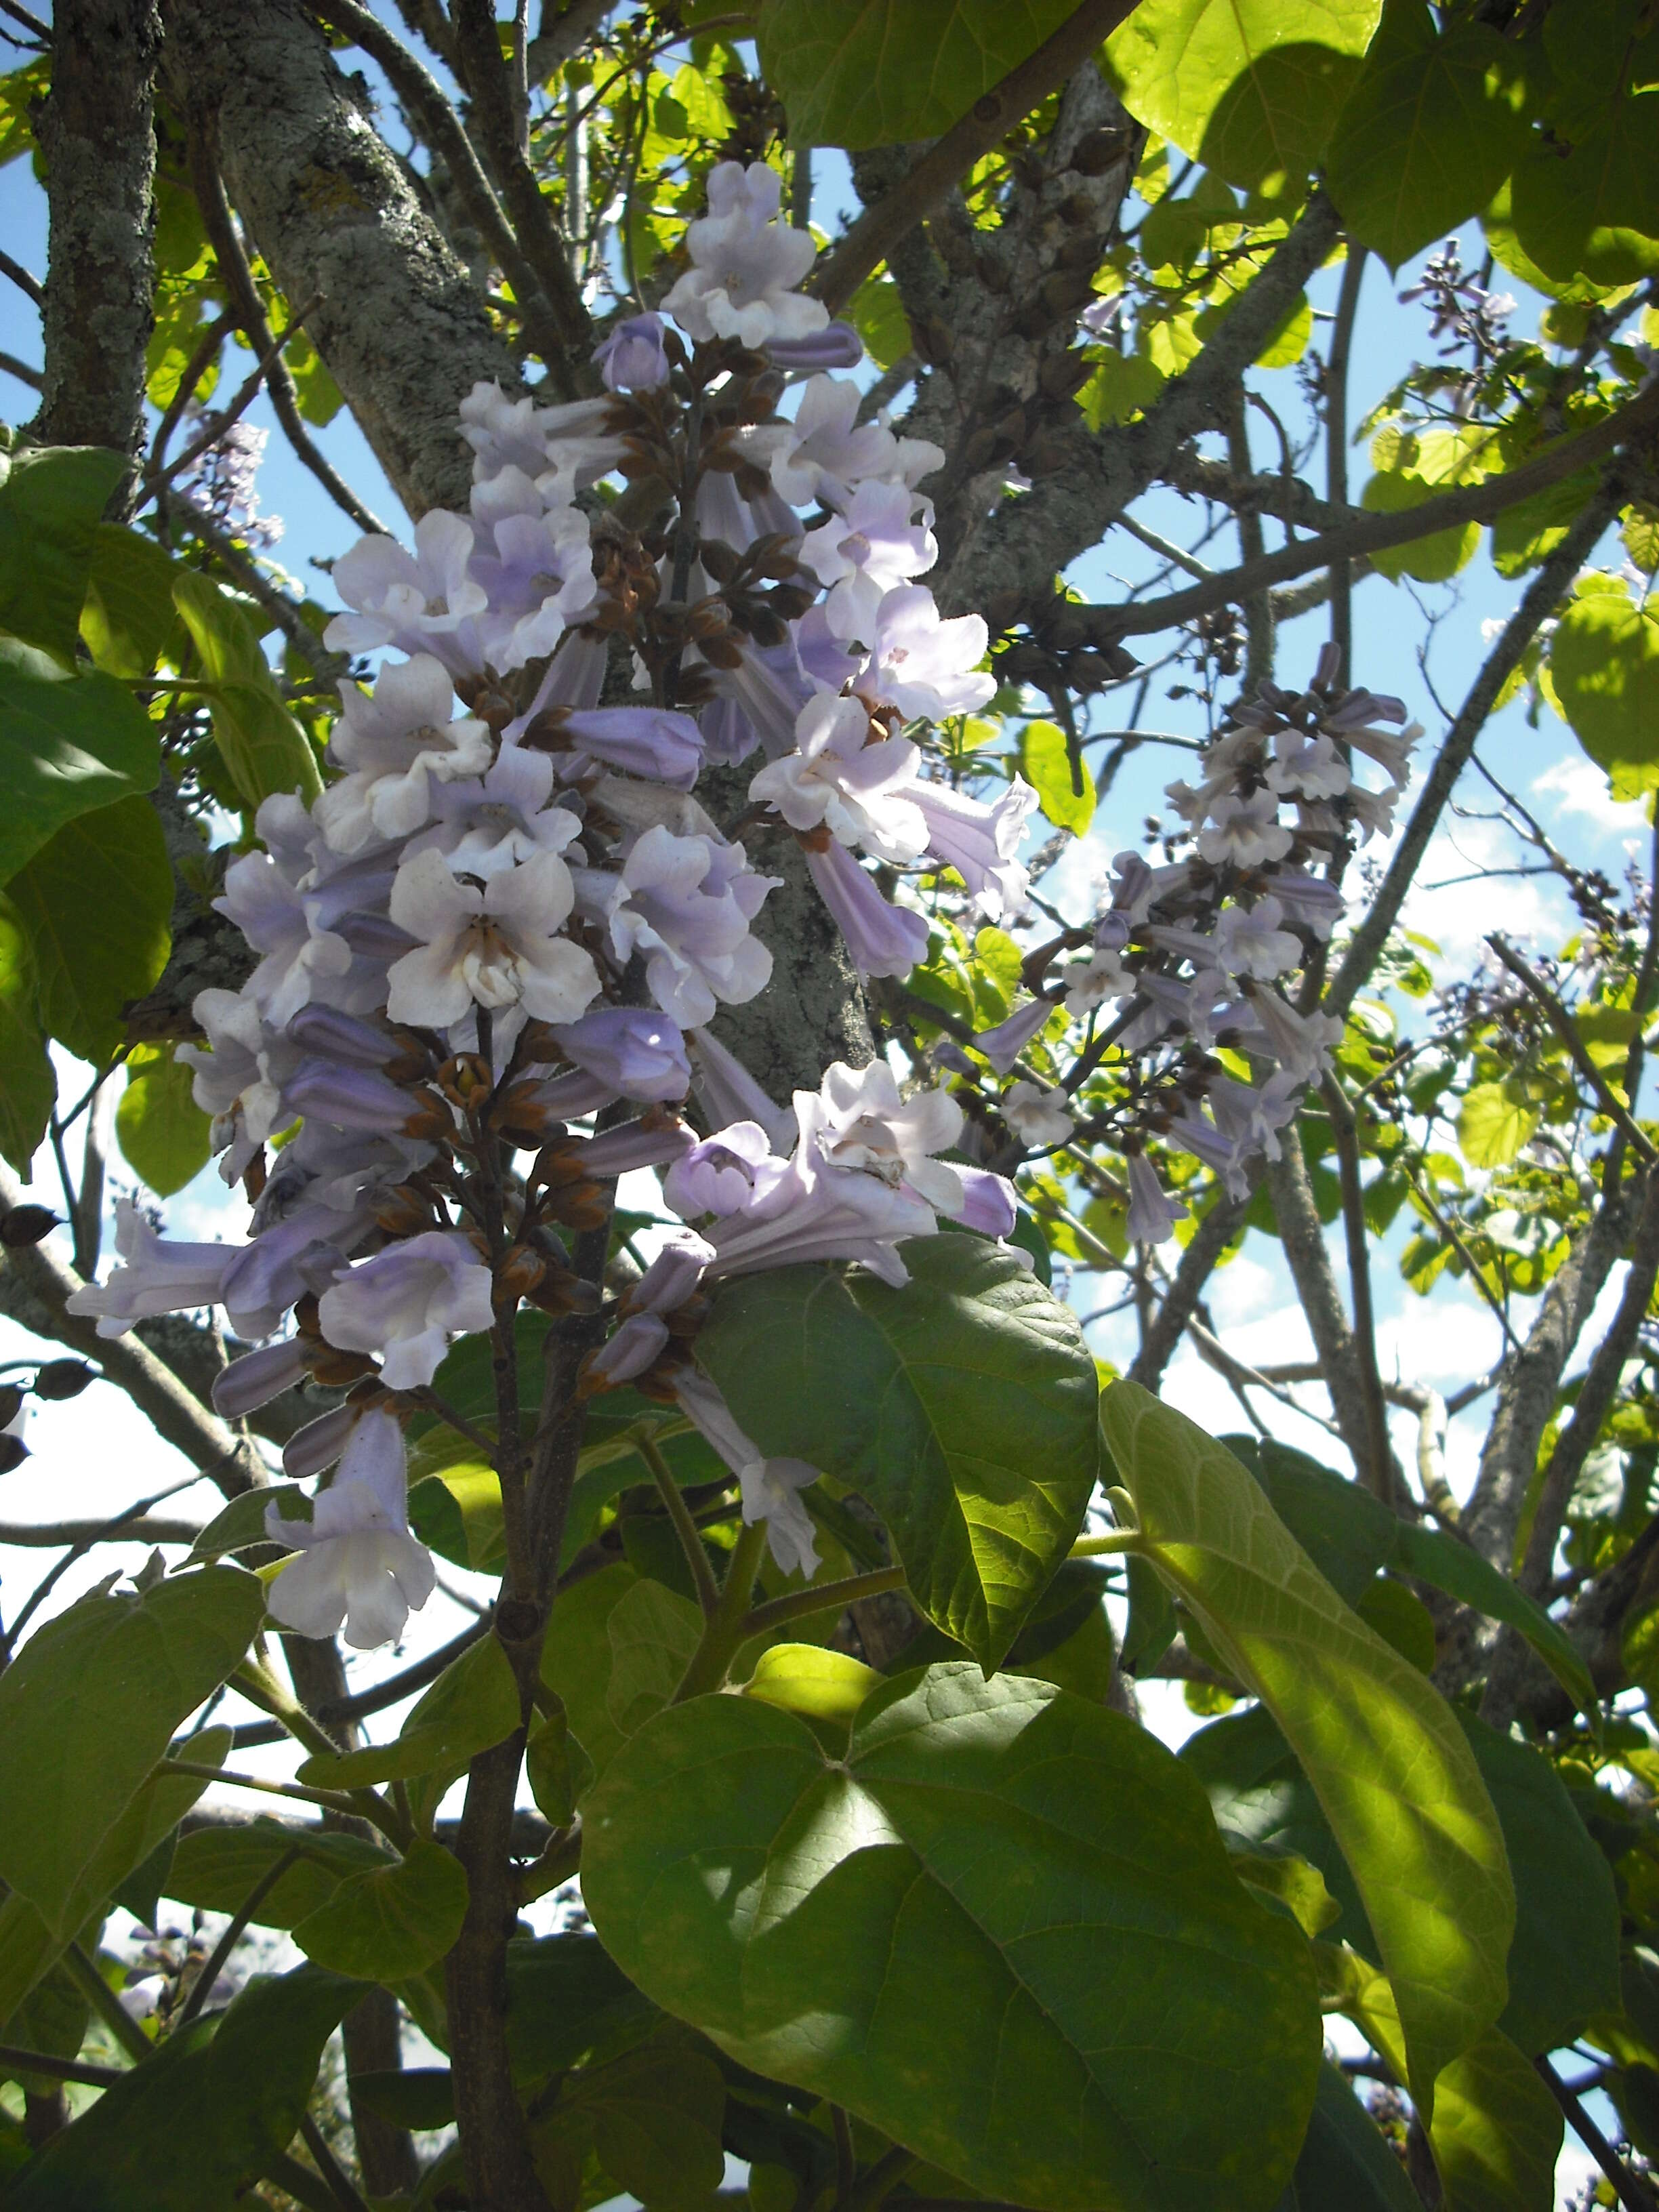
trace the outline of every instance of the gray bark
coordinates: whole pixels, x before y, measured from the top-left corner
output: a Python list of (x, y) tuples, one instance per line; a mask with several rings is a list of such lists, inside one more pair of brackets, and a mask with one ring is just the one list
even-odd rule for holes
[(1333, 1270), (1299, 1139), (1293, 1123), (1283, 1134), (1283, 1158), (1267, 1167), (1267, 1180), (1285, 1256), (1314, 1341), (1321, 1371), (1342, 1439), (1362, 1480), (1369, 1462), (1367, 1419), (1355, 1340)]
[(40, 111), (39, 139), (46, 166), (50, 250), (44, 302), (45, 367), (41, 408), (27, 434), (35, 444), (96, 444), (137, 456), (143, 449), (145, 348), (152, 328), (154, 178), (153, 87), (161, 27), (154, 0), (59, 0), (54, 10), (52, 88)]
[(421, 203), (407, 175), (364, 113), (361, 97), (331, 58), (322, 34), (294, 0), (266, 0), (252, 10), (233, 0), (169, 0), (165, 70), (170, 97), (212, 139), (230, 197), (290, 302), (322, 295), (307, 327), (398, 495), (414, 516), (437, 504), (466, 508), (471, 458), (456, 427), (459, 402), (480, 379), (516, 386), (517, 368), (468, 274)]

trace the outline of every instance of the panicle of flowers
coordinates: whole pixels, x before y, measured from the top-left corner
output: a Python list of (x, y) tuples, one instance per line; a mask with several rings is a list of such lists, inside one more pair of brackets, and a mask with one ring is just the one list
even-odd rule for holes
[[(599, 394), (557, 407), (480, 385), (460, 410), (475, 467), (469, 511), (423, 515), (409, 545), (371, 535), (337, 562), (331, 648), (382, 657), (370, 683), (344, 682), (322, 796), (268, 798), (217, 902), (258, 956), (246, 985), (198, 997), (199, 1042), (182, 1047), (227, 1179), (253, 1202), (244, 1243), (176, 1244), (124, 1207), (112, 1275), (72, 1302), (111, 1335), (149, 1315), (217, 1304), (255, 1347), (220, 1375), (215, 1402), (235, 1419), (307, 1376), (348, 1395), (286, 1446), (291, 1475), (339, 1471), (307, 1523), (274, 1520), (270, 1534), (298, 1547), (270, 1588), (272, 1613), (300, 1632), (386, 1641), (432, 1589), (431, 1562), (409, 1529), (403, 1432), (455, 1336), (508, 1326), (518, 1304), (603, 1316), (581, 1389), (631, 1385), (685, 1412), (725, 1455), (781, 1565), (811, 1566), (799, 1464), (766, 1460), (737, 1429), (690, 1353), (710, 1280), (805, 1259), (855, 1260), (902, 1283), (902, 1244), (950, 1217), (999, 1237), (1014, 1226), (1012, 1188), (999, 1176), (939, 1159), (963, 1137), (963, 1108), (939, 1091), (903, 1098), (888, 1066), (836, 1067), (786, 1109), (768, 1097), (707, 1025), (766, 988), (772, 958), (752, 927), (776, 884), (744, 841), (793, 839), (865, 975), (907, 973), (929, 939), (923, 915), (866, 869), (953, 869), (988, 917), (1020, 908), (1025, 787), (985, 807), (926, 774), (924, 725), (988, 701), (983, 621), (942, 618), (919, 577), (934, 561), (931, 505), (915, 487), (944, 455), (859, 417), (856, 335), (797, 289), (813, 257), (810, 237), (780, 222), (776, 174), (727, 162), (710, 178), (708, 216), (689, 228), (689, 268), (655, 313), (621, 323), (599, 350)], [(616, 1177), (641, 1167), (663, 1174), (666, 1200), (688, 1224), (630, 1293), (610, 1301), (574, 1267), (570, 1240), (605, 1223)], [(724, 830), (694, 794), (702, 771), (759, 755), (743, 821)], [(617, 477), (659, 495), (637, 531), (582, 494)], [(776, 411), (789, 378), (805, 378), (793, 420)]]
[[(216, 436), (191, 458), (174, 482), (174, 494), (222, 529), (251, 545), (269, 547), (281, 541), (285, 527), (281, 517), (261, 514), (257, 480), (269, 436), (268, 431), (240, 419), (225, 422)], [(214, 427), (216, 417), (193, 399), (186, 403), (182, 422), (191, 446)]]
[[(1106, 907), (1090, 927), (1065, 933), (1025, 968), (1035, 994), (974, 1042), (997, 1075), (1010, 1076), (1060, 1010), (1088, 1024), (1085, 1048), (1063, 1090), (1019, 1077), (998, 1101), (1002, 1119), (1024, 1152), (1050, 1152), (1071, 1141), (1083, 1117), (1075, 1093), (1114, 1048), (1113, 1095), (1091, 1095), (1087, 1136), (1115, 1146), (1127, 1160), (1127, 1232), (1133, 1242), (1162, 1243), (1186, 1208), (1164, 1194), (1144, 1149), (1155, 1138), (1212, 1169), (1235, 1198), (1247, 1194), (1251, 1161), (1280, 1155), (1279, 1133), (1293, 1117), (1306, 1086), (1323, 1074), (1343, 1025), (1336, 1017), (1303, 1010), (1287, 988), (1345, 911), (1336, 880), (1351, 845), (1389, 831), (1419, 731), (1399, 699), (1340, 687), (1340, 656), (1327, 647), (1309, 688), (1299, 695), (1267, 682), (1231, 708), (1224, 727), (1200, 757), (1201, 782), (1172, 784), (1166, 796), (1183, 825), (1161, 866), (1131, 851), (1116, 855)], [(1224, 1048), (1250, 1064), (1253, 1079), (1242, 1081), (1218, 1056)], [(1361, 759), (1380, 767), (1387, 783), (1379, 790), (1359, 781)]]

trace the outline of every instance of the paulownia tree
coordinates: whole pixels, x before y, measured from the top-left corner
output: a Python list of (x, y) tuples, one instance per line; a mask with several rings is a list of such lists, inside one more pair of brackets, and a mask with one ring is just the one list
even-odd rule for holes
[[(1659, 971), (1650, 866), (1618, 884), (1565, 851), (1476, 748), (1522, 694), (1632, 799), (1659, 788), (1654, 276), (1659, 272), (1659, 32), (1650, 0), (972, 0), (489, 7), (481, 0), (62, 0), (50, 27), (5, 0), (4, 154), (33, 160), (51, 210), (45, 276), (0, 258), (41, 316), (45, 365), (0, 483), (0, 1308), (33, 1340), (1, 1407), (122, 1393), (223, 1509), (76, 1519), (75, 1460), (0, 1442), (52, 1572), (9, 1596), (0, 1658), (0, 2201), (8, 2209), (404, 2205), (541, 2212), (632, 2192), (649, 2207), (1381, 2208), (1547, 2208), (1565, 2117), (1625, 2206), (1651, 2209), (1659, 2136), (1659, 1741), (1654, 1735), (1659, 1129), (1643, 1084)], [(1476, 770), (1577, 927), (1437, 981), (1404, 918), (1430, 843)], [(1428, 732), (1394, 693), (1410, 588), (1455, 577), (1485, 538), (1516, 600)], [(1383, 1370), (1373, 1277), (1387, 1255), (1415, 1291), (1480, 1301), (1503, 1349), (1452, 1397)], [(313, 589), (276, 564), (250, 491), (254, 398), (362, 536)], [(1283, 1254), (1316, 1357), (1255, 1367), (1212, 1325), (1212, 1280), (1249, 1237)], [(1356, 340), (1363, 298), (1434, 246), (1399, 311), (1413, 361), (1390, 388)], [(1218, 1440), (1158, 1393), (1183, 1342), (1225, 1378), (1245, 1426)], [(1183, 752), (1161, 817), (1073, 859), (1158, 747)], [(124, 2002), (105, 1926), (207, 1915)], [(491, 1577), (491, 1599), (449, 1644), (418, 1641), (441, 1559)], [(167, 1238), (158, 1206), (215, 1158), (229, 1195), (216, 1240)], [(407, 514), (380, 520), (340, 468), (349, 416)], [(1137, 1703), (1161, 1679), (1209, 1722), (1174, 1753)], [(63, 1606), (62, 1575), (138, 1540), (148, 1565)], [(1447, 1481), (1448, 1420), (1487, 1416), (1473, 1486)], [(1092, 1356), (1082, 1320), (1114, 1313), (1132, 1344), (1122, 1374)], [(409, 1638), (410, 1655), (350, 1680), (343, 1656)], [(1156, 677), (1203, 734), (1147, 726)], [(105, 1220), (114, 1147), (138, 1182)]]

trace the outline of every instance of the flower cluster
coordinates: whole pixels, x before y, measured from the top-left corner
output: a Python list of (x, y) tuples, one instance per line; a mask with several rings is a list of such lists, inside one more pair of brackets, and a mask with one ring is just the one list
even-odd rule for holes
[[(860, 417), (858, 389), (828, 373), (857, 360), (857, 337), (795, 289), (812, 258), (810, 238), (780, 224), (775, 174), (724, 164), (665, 311), (623, 322), (599, 349), (600, 396), (553, 408), (481, 386), (461, 410), (475, 465), (470, 513), (425, 514), (410, 547), (370, 536), (337, 562), (331, 647), (381, 658), (371, 684), (343, 683), (323, 795), (270, 797), (218, 902), (259, 957), (245, 987), (198, 998), (201, 1043), (181, 1047), (230, 1181), (253, 1201), (250, 1236), (241, 1245), (172, 1243), (127, 1206), (117, 1224), (120, 1267), (73, 1302), (112, 1334), (147, 1316), (217, 1304), (255, 1348), (222, 1370), (214, 1399), (234, 1419), (309, 1376), (348, 1395), (286, 1447), (291, 1475), (338, 1470), (308, 1522), (270, 1516), (270, 1535), (299, 1549), (270, 1586), (272, 1613), (300, 1632), (385, 1641), (432, 1589), (431, 1563), (408, 1530), (403, 1431), (456, 1335), (510, 1328), (517, 1304), (600, 1315), (606, 1330), (580, 1378), (586, 1392), (629, 1382), (696, 1422), (738, 1476), (746, 1518), (765, 1519), (779, 1564), (809, 1570), (815, 1554), (799, 1489), (814, 1471), (763, 1459), (690, 1361), (705, 1281), (805, 1259), (854, 1260), (902, 1283), (902, 1244), (951, 1217), (1000, 1237), (1014, 1225), (1012, 1189), (998, 1176), (940, 1159), (962, 1137), (963, 1109), (943, 1091), (902, 1098), (888, 1066), (836, 1067), (786, 1110), (769, 1098), (708, 1025), (766, 987), (772, 957), (752, 928), (776, 882), (692, 795), (703, 767), (764, 755), (750, 783), (750, 839), (793, 839), (865, 974), (902, 975), (926, 951), (927, 923), (861, 866), (954, 868), (988, 915), (1018, 908), (1025, 884), (1015, 853), (1032, 795), (1020, 784), (989, 808), (927, 776), (917, 726), (986, 702), (984, 623), (943, 619), (918, 577), (934, 560), (931, 506), (915, 487), (944, 456)], [(641, 1167), (663, 1173), (666, 1202), (690, 1226), (614, 1300), (574, 1264), (574, 1240), (606, 1223), (615, 1178)], [(632, 528), (593, 487), (627, 482)], [(776, 412), (789, 376), (806, 377), (792, 421)]]
[[(1309, 689), (1298, 696), (1268, 682), (1231, 708), (1226, 725), (1201, 757), (1202, 782), (1173, 784), (1166, 795), (1184, 826), (1161, 867), (1131, 852), (1116, 856), (1106, 908), (1089, 930), (1068, 933), (1050, 948), (1044, 970), (1066, 952), (1079, 953), (1007, 1019), (975, 1041), (996, 1073), (1007, 1075), (1060, 1008), (1089, 1024), (1089, 1042), (1071, 1080), (1074, 1090), (1112, 1046), (1127, 1062), (1115, 1110), (1090, 1133), (1111, 1138), (1126, 1158), (1130, 1239), (1162, 1243), (1187, 1209), (1164, 1192), (1143, 1149), (1155, 1135), (1210, 1167), (1236, 1197), (1249, 1190), (1248, 1164), (1256, 1156), (1279, 1157), (1279, 1133), (1294, 1115), (1304, 1088), (1323, 1073), (1342, 1028), (1337, 1017), (1300, 1010), (1280, 987), (1330, 935), (1344, 908), (1336, 881), (1350, 844), (1389, 831), (1419, 729), (1399, 699), (1340, 688), (1340, 657), (1328, 647)], [(1000, 1101), (1002, 1118), (1028, 1151), (1066, 1145), (1079, 1127), (1072, 1096), (1021, 1078)], [(1389, 781), (1385, 790), (1368, 789), (1354, 772), (1357, 753), (1378, 764)], [(1246, 1056), (1261, 1079), (1241, 1082), (1217, 1055), (1224, 1049)]]

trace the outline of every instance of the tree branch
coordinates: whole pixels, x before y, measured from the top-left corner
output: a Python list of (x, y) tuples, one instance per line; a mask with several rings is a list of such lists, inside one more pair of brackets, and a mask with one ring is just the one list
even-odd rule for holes
[(1139, 1350), (1127, 1373), (1130, 1379), (1156, 1392), (1164, 1372), (1186, 1331), (1206, 1283), (1231, 1239), (1242, 1225), (1250, 1200), (1234, 1201), (1223, 1194), (1218, 1196), (1185, 1249), (1158, 1311), (1151, 1322)]
[(861, 216), (827, 258), (821, 259), (807, 287), (836, 313), (900, 240), (934, 209), (964, 173), (1035, 107), (1085, 64), (1108, 36), (1133, 12), (1138, 0), (1085, 0), (1036, 50), (988, 92), (919, 160), (902, 179)]

